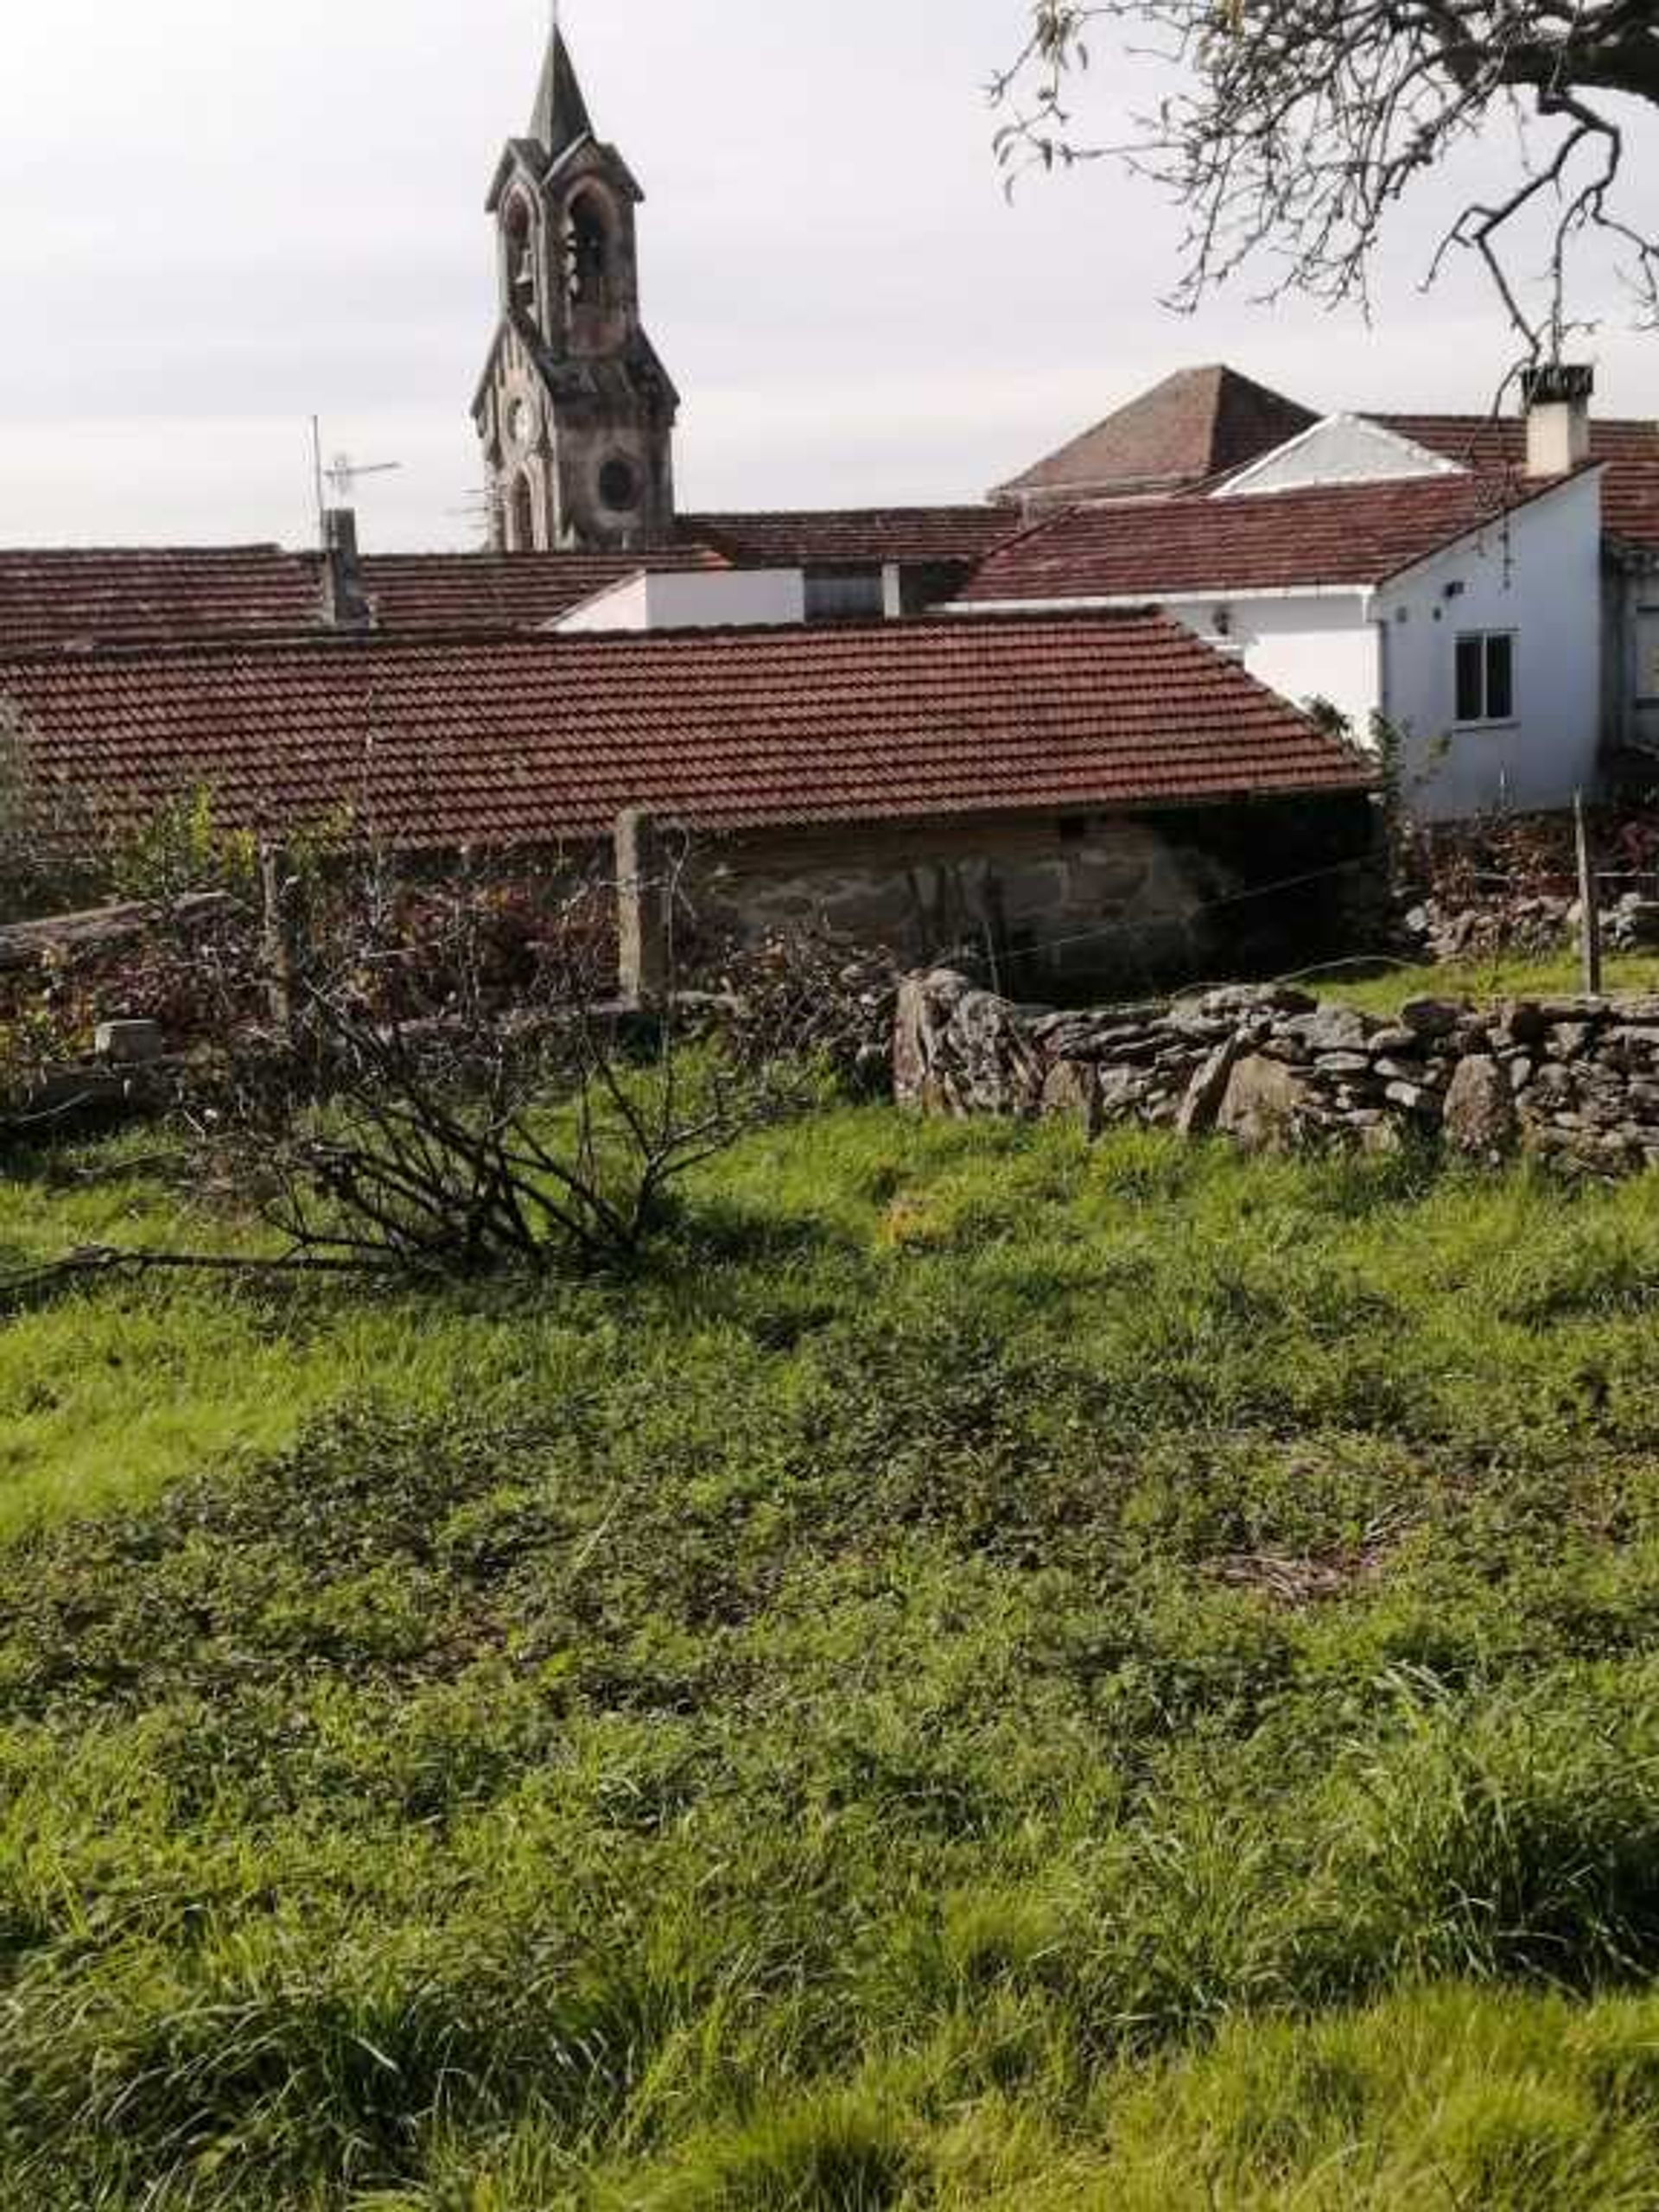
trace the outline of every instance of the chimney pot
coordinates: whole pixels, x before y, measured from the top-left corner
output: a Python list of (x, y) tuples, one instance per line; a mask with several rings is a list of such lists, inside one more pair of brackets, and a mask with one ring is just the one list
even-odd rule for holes
[(1591, 406), (1595, 387), (1595, 370), (1588, 365), (1556, 362), (1540, 365), (1523, 372), (1522, 391), (1528, 435), (1527, 472), (1532, 477), (1562, 476), (1584, 465), (1591, 457)]
[(372, 611), (364, 587), (358, 543), (356, 518), (353, 509), (326, 510), (323, 518), (323, 616), (329, 627), (342, 630), (363, 630), (372, 626)]

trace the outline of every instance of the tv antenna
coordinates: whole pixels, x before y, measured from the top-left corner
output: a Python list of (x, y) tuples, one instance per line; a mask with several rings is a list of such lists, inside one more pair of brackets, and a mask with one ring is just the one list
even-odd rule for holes
[(365, 465), (354, 462), (347, 453), (340, 452), (325, 467), (321, 418), (314, 415), (311, 420), (314, 488), (320, 531), (323, 529), (327, 504), (327, 492), (332, 490), (337, 505), (350, 505), (358, 482), (365, 478), (398, 472), (403, 465), (399, 461)]

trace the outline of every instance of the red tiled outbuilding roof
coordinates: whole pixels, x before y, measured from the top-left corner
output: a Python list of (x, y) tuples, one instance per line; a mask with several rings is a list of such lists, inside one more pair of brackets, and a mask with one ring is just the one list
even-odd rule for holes
[[(0, 550), (0, 653), (105, 645), (144, 645), (245, 636), (302, 636), (322, 626), (321, 556), (266, 544), (244, 547), (24, 550)], [(476, 553), (367, 556), (362, 563), (363, 579), (380, 625), (387, 630), (537, 628), (643, 567), (674, 569), (724, 567), (721, 555), (690, 543), (665, 550), (615, 555)]]
[(1562, 481), (1449, 475), (1272, 493), (1098, 503), (1073, 508), (1027, 531), (981, 563), (958, 595), (970, 604), (1161, 596), (1183, 592), (1271, 590), (1330, 585), (1357, 588), (1382, 584), (1431, 554), (1553, 490)]
[(209, 789), (226, 827), (291, 828), (350, 817), (402, 849), (556, 843), (601, 835), (630, 805), (708, 834), (773, 826), (905, 822), (1019, 811), (1151, 808), (1249, 796), (1362, 792), (1374, 779), (1367, 761), (1166, 616), (1143, 610), (1115, 614), (635, 635), (425, 641), (359, 640), (36, 658), (0, 665), (0, 689), (20, 706), (41, 771), (96, 793), (116, 817), (137, 821), (181, 791)]

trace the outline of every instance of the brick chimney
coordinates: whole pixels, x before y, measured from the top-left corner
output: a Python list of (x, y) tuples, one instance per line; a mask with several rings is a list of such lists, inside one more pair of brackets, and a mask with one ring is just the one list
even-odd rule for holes
[(328, 509), (323, 516), (323, 621), (332, 629), (352, 631), (372, 627), (373, 613), (363, 583), (354, 512), (349, 509)]
[(1527, 474), (1533, 477), (1554, 477), (1568, 474), (1589, 461), (1591, 449), (1591, 405), (1595, 386), (1595, 370), (1589, 365), (1557, 363), (1533, 368), (1523, 374), (1522, 389), (1527, 432)]

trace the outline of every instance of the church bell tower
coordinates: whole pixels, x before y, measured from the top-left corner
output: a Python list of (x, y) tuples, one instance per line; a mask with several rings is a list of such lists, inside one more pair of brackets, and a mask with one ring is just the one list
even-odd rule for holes
[(666, 539), (673, 530), (672, 435), (679, 398), (640, 324), (635, 213), (644, 195), (619, 152), (597, 140), (556, 16), (528, 136), (508, 141), (486, 204), (497, 226), (501, 320), (474, 409), (485, 459), (494, 544), (506, 551), (626, 550)]

